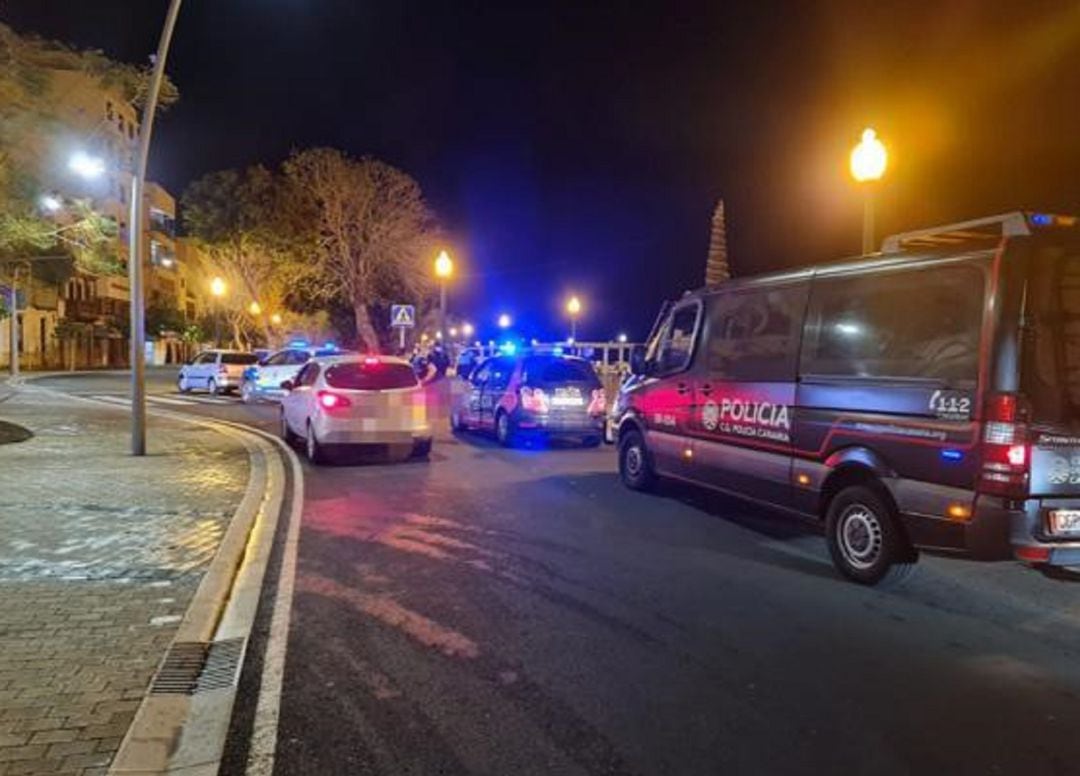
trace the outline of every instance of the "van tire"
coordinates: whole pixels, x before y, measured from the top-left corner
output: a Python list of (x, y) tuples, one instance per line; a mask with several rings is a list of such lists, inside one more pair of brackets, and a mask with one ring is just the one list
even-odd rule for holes
[(644, 438), (640, 431), (634, 429), (628, 431), (622, 435), (619, 441), (619, 449), (618, 461), (620, 477), (625, 485), (632, 490), (643, 491), (650, 491), (655, 487), (657, 479)]
[(917, 558), (904, 533), (894, 507), (878, 489), (864, 485), (853, 485), (843, 489), (830, 501), (826, 517), (826, 536), (831, 557), (838, 570), (847, 578), (857, 583), (870, 586), (898, 584), (912, 574)]

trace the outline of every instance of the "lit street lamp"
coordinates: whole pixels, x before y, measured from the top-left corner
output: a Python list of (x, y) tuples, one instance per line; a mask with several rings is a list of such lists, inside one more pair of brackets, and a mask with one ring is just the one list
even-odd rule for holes
[(855, 146), (850, 155), (850, 171), (855, 181), (862, 185), (864, 194), (864, 207), (862, 251), (866, 255), (874, 250), (874, 209), (873, 198), (874, 184), (882, 178), (887, 166), (887, 151), (873, 129), (868, 128), (863, 131), (860, 143)]
[[(146, 92), (139, 129), (138, 142), (133, 173), (131, 181), (128, 273), (129, 279), (130, 319), (131, 405), (132, 409), (131, 446), (133, 456), (144, 456), (146, 451), (145, 341), (145, 307), (142, 259), (142, 227), (145, 211), (145, 204), (143, 196), (150, 143), (157, 103), (172, 36), (182, 0), (170, 0)], [(105, 172), (105, 161), (79, 151), (69, 159), (69, 169), (84, 178), (96, 178)]]
[(582, 305), (580, 300), (576, 295), (570, 297), (567, 303), (566, 308), (571, 320), (571, 330), (570, 341), (576, 341), (576, 333), (577, 319), (582, 309)]
[(624, 344), (628, 342), (628, 336), (624, 333), (620, 333), (617, 339), (620, 344)]
[(275, 313), (270, 316), (270, 321), (272, 325), (277, 326), (281, 325), (282, 321), (282, 317), (279, 313)]
[(257, 316), (261, 315), (262, 311), (261, 305), (256, 301), (252, 301), (249, 306), (249, 313), (253, 316), (257, 317)]
[(210, 291), (215, 300), (214, 304), (215, 310), (215, 336), (214, 334), (215, 347), (220, 348), (221, 334), (221, 300), (227, 292), (227, 287), (225, 282), (221, 277), (215, 276), (210, 282)]
[(468, 338), (472, 337), (475, 331), (473, 325), (467, 322), (462, 324), (461, 330), (463, 337)]
[(500, 329), (507, 329), (511, 326), (512, 322), (510, 315), (503, 313), (499, 315), (497, 322)]
[(436, 276), (440, 279), (439, 335), (446, 330), (446, 316), (447, 282), (453, 273), (453, 262), (446, 250), (441, 250), (435, 261), (434, 267)]

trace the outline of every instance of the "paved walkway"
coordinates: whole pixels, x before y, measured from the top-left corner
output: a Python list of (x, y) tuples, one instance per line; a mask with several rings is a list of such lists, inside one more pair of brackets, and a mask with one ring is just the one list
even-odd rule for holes
[(151, 417), (148, 456), (139, 460), (128, 455), (127, 416), (122, 408), (98, 407), (24, 386), (0, 405), (0, 418), (31, 429), (33, 438), (0, 447), (0, 774), (103, 774), (122, 738), (247, 485), (248, 455), (240, 442), (202, 427)]

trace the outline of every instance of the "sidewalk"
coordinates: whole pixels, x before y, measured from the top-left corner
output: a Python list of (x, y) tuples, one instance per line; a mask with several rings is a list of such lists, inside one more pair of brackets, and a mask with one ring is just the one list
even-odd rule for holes
[(139, 459), (129, 456), (127, 415), (123, 408), (99, 407), (24, 387), (0, 404), (0, 419), (32, 430), (33, 439), (0, 446), (0, 774), (103, 774), (122, 739), (244, 492), (249, 472), (249, 458), (242, 442), (206, 428), (150, 417), (149, 456)]

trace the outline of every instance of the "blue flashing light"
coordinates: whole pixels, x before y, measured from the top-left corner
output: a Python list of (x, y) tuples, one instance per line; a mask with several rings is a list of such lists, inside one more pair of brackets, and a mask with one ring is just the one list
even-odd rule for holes
[(323, 348), (329, 350), (336, 350), (336, 344), (333, 342), (328, 342), (324, 343)]
[(1050, 214), (1042, 213), (1031, 214), (1030, 220), (1033, 225), (1038, 226), (1050, 226), (1054, 224), (1054, 216)]
[(564, 353), (564, 349), (560, 346), (555, 346), (553, 349), (553, 354), (556, 356), (562, 356)]
[(964, 455), (962, 451), (954, 449), (942, 449), (940, 455), (942, 460), (950, 462), (958, 462), (964, 459)]
[(292, 340), (288, 343), (288, 348), (307, 348), (311, 346), (306, 340), (300, 339)]
[(511, 341), (506, 341), (499, 346), (500, 351), (507, 355), (515, 355), (517, 347), (515, 343)]

